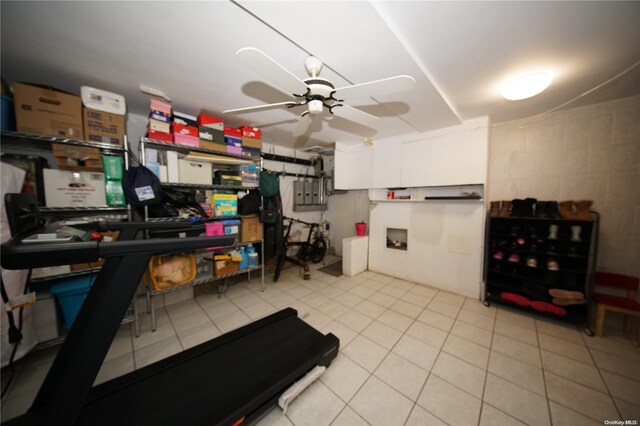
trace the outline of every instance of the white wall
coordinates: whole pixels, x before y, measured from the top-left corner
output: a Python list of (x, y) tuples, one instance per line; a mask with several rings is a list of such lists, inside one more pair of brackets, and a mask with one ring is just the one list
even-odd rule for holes
[(342, 239), (355, 236), (356, 234), (355, 223), (363, 221), (369, 225), (370, 221), (369, 214), (369, 198), (366, 190), (352, 190), (345, 193), (335, 194), (328, 197), (328, 208), (326, 216), (331, 225), (330, 230), (330, 238), (331, 244), (335, 249), (337, 255), (342, 256)]

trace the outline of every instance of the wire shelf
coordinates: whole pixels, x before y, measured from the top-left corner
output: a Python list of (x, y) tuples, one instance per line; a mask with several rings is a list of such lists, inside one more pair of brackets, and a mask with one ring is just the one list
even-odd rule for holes
[(116, 146), (109, 144), (85, 141), (70, 139), (66, 139), (49, 136), (29, 134), (9, 131), (3, 131), (1, 134), (3, 144), (14, 142), (22, 144), (26, 143), (41, 144), (49, 144), (54, 143), (92, 147), (118, 152), (123, 152), (126, 150), (121, 146)]

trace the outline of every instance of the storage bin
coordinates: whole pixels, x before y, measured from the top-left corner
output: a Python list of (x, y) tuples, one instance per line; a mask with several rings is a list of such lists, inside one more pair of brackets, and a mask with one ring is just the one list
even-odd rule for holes
[(58, 303), (62, 310), (64, 321), (69, 330), (72, 326), (77, 316), (86, 296), (94, 282), (96, 277), (94, 274), (84, 275), (85, 276), (74, 277), (57, 280), (50, 288), (50, 292), (55, 296)]
[(220, 255), (214, 255), (214, 276), (220, 276), (233, 273), (238, 272), (238, 262), (231, 261), (231, 255), (218, 254)]
[(224, 231), (224, 235), (227, 236), (231, 235), (235, 237), (234, 244), (237, 244), (239, 241), (241, 220), (237, 219), (232, 219), (230, 220), (225, 220), (221, 221)]

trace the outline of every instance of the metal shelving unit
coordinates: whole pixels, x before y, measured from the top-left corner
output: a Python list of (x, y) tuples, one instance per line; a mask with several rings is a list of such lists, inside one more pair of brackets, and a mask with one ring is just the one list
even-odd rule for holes
[[(101, 153), (108, 154), (122, 155), (124, 160), (124, 168), (128, 169), (127, 141), (125, 135), (124, 146), (116, 146), (109, 144), (70, 139), (8, 131), (3, 131), (0, 135), (3, 146), (9, 146), (15, 151), (23, 150), (27, 152), (51, 152), (51, 144), (73, 145), (96, 148), (100, 149)], [(80, 213), (96, 213), (105, 212), (108, 219), (113, 220), (130, 220), (131, 216), (130, 205), (119, 207), (98, 206), (80, 207), (49, 207), (43, 206), (38, 208), (39, 212), (48, 215), (54, 215), (67, 216)], [(48, 281), (58, 279), (97, 273), (101, 268), (95, 268), (90, 270), (75, 271), (58, 275), (32, 279), (32, 283), (37, 283), (41, 286)], [(136, 336), (139, 335), (139, 326), (137, 318), (137, 307), (133, 300), (130, 307), (121, 323), (133, 323)], [(39, 344), (39, 348), (49, 347), (60, 343), (65, 339), (63, 337)]]
[[(220, 249), (219, 251), (225, 251), (251, 244), (260, 244), (260, 266), (246, 268), (230, 274), (220, 275), (197, 279), (183, 285), (177, 285), (160, 291), (153, 289), (151, 285), (145, 284), (148, 313), (151, 315), (152, 330), (155, 331), (155, 311), (153, 299), (156, 296), (195, 286), (222, 280), (247, 273), (247, 279), (251, 280), (251, 272), (261, 270), (261, 288), (264, 292), (264, 240), (256, 240), (258, 241), (241, 242)], [(145, 148), (148, 148), (177, 151), (184, 154), (195, 153), (210, 154), (225, 158), (238, 159), (237, 164), (257, 164), (262, 168), (262, 158), (257, 158), (231, 154), (206, 149), (145, 138), (141, 138), (139, 145), (139, 157), (142, 164), (146, 164)], [(163, 187), (199, 190), (213, 190), (217, 189), (242, 191), (257, 190), (256, 186), (244, 186), (209, 184), (194, 184), (174, 182), (162, 182)], [(157, 222), (171, 222), (189, 224), (191, 220), (182, 218), (170, 217), (163, 217), (149, 218), (148, 209), (144, 208), (145, 220)], [(206, 218), (203, 222), (234, 219), (241, 219), (247, 217), (258, 217), (257, 213), (249, 215), (240, 215)], [(214, 166), (218, 165), (221, 168), (226, 168), (234, 164), (221, 161), (220, 163), (212, 162)], [(225, 282), (218, 289), (219, 296), (225, 293), (227, 286)]]

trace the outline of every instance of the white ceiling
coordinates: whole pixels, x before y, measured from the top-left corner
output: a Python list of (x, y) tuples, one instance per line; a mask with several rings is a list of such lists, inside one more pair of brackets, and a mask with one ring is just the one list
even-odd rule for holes
[[(561, 108), (567, 108), (640, 94), (640, 2), (429, 2), (425, 1), (353, 2), (348, 1), (282, 2), (256, 1), (238, 2), (1, 2), (1, 73), (6, 82), (23, 81), (52, 85), (77, 94), (82, 84), (124, 94), (130, 113), (147, 115), (149, 96), (138, 91), (140, 82), (166, 91), (174, 101), (174, 109), (196, 115), (202, 108), (216, 113), (231, 125), (249, 124), (263, 128), (264, 137), (277, 145), (301, 147), (333, 142), (360, 143), (364, 137), (379, 139), (450, 126), (480, 116), (490, 116), (494, 123), (522, 118)], [(353, 105), (381, 118), (377, 131), (338, 118), (315, 120), (307, 134), (296, 140), (291, 136), (300, 110), (272, 110), (222, 117), (222, 110), (286, 101), (291, 99), (235, 60), (235, 51), (246, 46), (257, 47), (302, 79), (307, 78), (303, 62), (310, 53), (326, 63), (321, 75), (338, 87), (407, 73), (417, 79), (413, 91), (366, 100)], [(551, 70), (557, 75), (547, 92), (529, 100), (510, 102), (499, 97), (498, 84), (513, 74), (542, 69)], [(631, 70), (598, 90), (590, 91), (635, 65)]]

